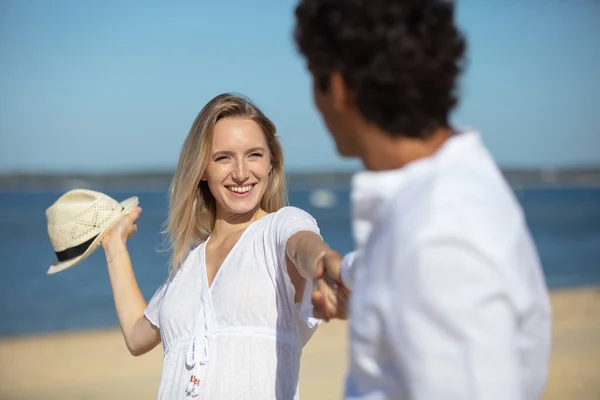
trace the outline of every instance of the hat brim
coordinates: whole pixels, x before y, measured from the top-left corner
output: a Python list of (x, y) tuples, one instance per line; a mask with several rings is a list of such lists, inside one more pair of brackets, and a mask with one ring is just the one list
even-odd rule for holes
[(74, 266), (92, 254), (99, 246), (105, 234), (120, 220), (130, 211), (137, 206), (139, 203), (138, 197), (134, 196), (125, 200), (120, 203), (123, 208), (120, 214), (114, 217), (114, 219), (108, 223), (104, 229), (98, 234), (96, 238), (86, 250), (83, 254), (67, 261), (61, 262), (57, 260), (51, 265), (47, 271), (47, 274), (54, 274), (65, 270)]

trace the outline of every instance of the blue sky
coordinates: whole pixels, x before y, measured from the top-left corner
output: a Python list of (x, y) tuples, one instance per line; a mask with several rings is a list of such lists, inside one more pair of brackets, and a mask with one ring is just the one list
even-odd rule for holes
[[(276, 123), (284, 145), (288, 171), (319, 171), (355, 169), (359, 162), (340, 159), (312, 103), (308, 75), (291, 39), (294, 0), (166, 1), (3, 0), (0, 4), (0, 173), (21, 172), (111, 172), (174, 169), (180, 147), (196, 114), (211, 97), (225, 91), (241, 92), (252, 98)], [(469, 66), (462, 83), (462, 103), (452, 119), (458, 124), (477, 128), (502, 167), (541, 167), (600, 166), (600, 0), (459, 0), (459, 21), (469, 38)]]

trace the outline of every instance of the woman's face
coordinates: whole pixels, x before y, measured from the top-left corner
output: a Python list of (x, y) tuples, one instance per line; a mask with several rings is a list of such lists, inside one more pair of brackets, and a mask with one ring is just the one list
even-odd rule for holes
[(218, 219), (233, 215), (250, 213), (258, 208), (268, 185), (271, 162), (269, 149), (262, 131), (258, 124), (248, 119), (224, 119), (217, 122), (214, 129), (209, 160), (205, 173), (203, 177), (216, 201), (216, 211)]

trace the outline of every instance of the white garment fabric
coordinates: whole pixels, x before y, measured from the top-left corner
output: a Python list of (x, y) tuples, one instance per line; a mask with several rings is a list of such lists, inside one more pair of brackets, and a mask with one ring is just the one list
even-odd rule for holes
[(536, 400), (542, 393), (547, 377), (550, 349), (551, 313), (547, 289), (540, 263), (521, 208), (477, 133), (465, 131), (454, 134), (435, 155), (414, 162), (398, 170), (379, 172), (360, 172), (352, 180), (353, 231), (359, 255), (357, 263), (346, 262), (352, 267), (353, 291), (350, 303), (351, 319), (350, 323), (351, 359), (345, 387), (345, 399), (462, 400)]
[(361, 252), (358, 250), (356, 250), (346, 254), (343, 258), (340, 270), (340, 277), (345, 287), (351, 291), (353, 290), (355, 277), (356, 268), (360, 263), (360, 258)]
[[(156, 292), (146, 308), (145, 315), (150, 322), (159, 328), (164, 349), (164, 359), (158, 399), (170, 400), (191, 398), (216, 400), (223, 399), (297, 399), (300, 359), (303, 346), (310, 338), (321, 321), (312, 317), (311, 295), (313, 282), (307, 281), (302, 304), (294, 304), (295, 290), (288, 275), (285, 259), (285, 243), (295, 232), (306, 231), (319, 232), (316, 222), (308, 213), (293, 207), (284, 207), (276, 213), (272, 213), (251, 224), (244, 232), (223, 263), (209, 288), (206, 274), (205, 255), (206, 241), (190, 252), (179, 271), (168, 279)], [(192, 374), (201, 381), (199, 386), (189, 385)]]

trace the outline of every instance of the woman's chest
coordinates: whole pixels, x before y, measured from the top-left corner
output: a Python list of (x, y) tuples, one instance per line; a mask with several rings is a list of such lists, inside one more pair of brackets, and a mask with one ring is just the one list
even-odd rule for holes
[(160, 316), (161, 330), (165, 329), (175, 336), (191, 336), (199, 326), (210, 330), (231, 326), (263, 324), (277, 317), (277, 309), (278, 297), (286, 296), (285, 291), (278, 293), (276, 266), (272, 265), (273, 261), (247, 248), (237, 248), (231, 253), (216, 273), (209, 287), (205, 259), (201, 252), (194, 263), (188, 263), (176, 276), (170, 286), (161, 305)]

